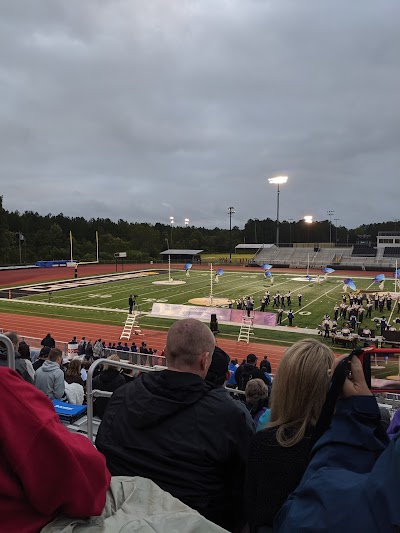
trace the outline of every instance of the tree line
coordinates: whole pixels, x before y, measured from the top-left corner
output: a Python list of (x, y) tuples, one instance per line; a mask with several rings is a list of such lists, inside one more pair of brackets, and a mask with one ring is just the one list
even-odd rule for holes
[[(274, 243), (276, 236), (276, 221), (269, 218), (263, 220), (249, 219), (241, 230), (237, 225), (232, 228), (232, 234), (229, 229), (194, 227), (171, 227), (167, 224), (131, 223), (121, 219), (115, 222), (108, 218), (86, 219), (82, 217), (69, 217), (62, 214), (55, 215), (51, 214), (44, 215), (31, 211), (20, 212), (16, 211), (10, 212), (3, 208), (2, 196), (0, 199), (0, 261), (1, 265), (14, 264), (29, 264), (39, 260), (57, 260), (70, 258), (70, 231), (73, 237), (74, 259), (81, 261), (93, 261), (96, 257), (96, 230), (99, 236), (99, 260), (113, 260), (115, 252), (127, 252), (127, 260), (143, 262), (160, 259), (160, 252), (170, 247), (176, 249), (201, 249), (206, 252), (226, 254), (239, 243)], [(344, 226), (336, 227), (327, 220), (315, 222), (308, 226), (303, 220), (289, 222), (284, 220), (280, 224), (280, 243), (288, 245), (292, 243), (319, 243), (355, 244), (357, 236), (366, 234), (371, 236), (371, 240), (375, 244), (378, 231), (391, 231), (397, 229), (396, 222), (389, 222), (366, 225), (353, 229), (348, 229)]]

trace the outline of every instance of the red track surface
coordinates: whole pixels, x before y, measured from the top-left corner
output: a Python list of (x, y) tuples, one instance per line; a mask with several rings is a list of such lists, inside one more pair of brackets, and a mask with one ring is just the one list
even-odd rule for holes
[[(24, 315), (0, 313), (0, 326), (4, 331), (13, 330), (24, 336), (42, 338), (49, 332), (57, 341), (68, 342), (75, 335), (78, 339), (84, 336), (93, 340), (100, 338), (110, 342), (117, 342), (122, 331), (121, 327), (109, 325), (101, 325), (89, 323), (29, 316)], [(285, 349), (284, 347), (254, 343), (246, 344), (226, 339), (217, 339), (218, 345), (223, 349), (233, 358), (243, 359), (250, 353), (254, 353), (260, 358), (267, 354), (274, 369), (275, 369)], [(131, 340), (137, 344), (145, 340), (148, 347), (156, 348), (160, 354), (166, 342), (166, 332), (144, 329), (143, 336), (133, 336)]]
[[(122, 331), (121, 327), (109, 325), (99, 325), (90, 323), (28, 316), (14, 314), (0, 313), (0, 327), (6, 331), (12, 329), (24, 336), (43, 338), (49, 331), (57, 341), (67, 342), (74, 336), (94, 339), (101, 338), (109, 342), (117, 342)], [(63, 279), (74, 276), (74, 269), (66, 267), (53, 267), (0, 271), (0, 286), (29, 284), (51, 280)], [(249, 353), (254, 353), (260, 358), (267, 354), (274, 371), (286, 347), (256, 343), (245, 344), (226, 339), (218, 339), (218, 345), (232, 357), (241, 360)], [(131, 338), (136, 342), (146, 340), (148, 347), (157, 348), (159, 354), (165, 345), (166, 333), (153, 330), (143, 330), (143, 336)], [(115, 273), (115, 264), (93, 264), (79, 266), (79, 277), (111, 273)], [(149, 268), (167, 268), (166, 264), (128, 264), (124, 266), (124, 271), (137, 270)], [(362, 272), (340, 271), (341, 276), (346, 277), (352, 275), (373, 277), (379, 272)], [(223, 265), (224, 270), (230, 270), (259, 271), (244, 266)], [(305, 269), (279, 269), (279, 272), (301, 275), (305, 273)], [(207, 265), (193, 265), (194, 269), (204, 269)], [(178, 264), (171, 267), (182, 269), (182, 265)], [(121, 264), (117, 269), (121, 273)]]

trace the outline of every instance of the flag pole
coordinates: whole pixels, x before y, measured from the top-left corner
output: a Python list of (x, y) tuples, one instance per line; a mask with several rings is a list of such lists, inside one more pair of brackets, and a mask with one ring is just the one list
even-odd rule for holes
[(213, 267), (211, 262), (210, 264), (210, 305), (214, 304), (213, 303)]
[(71, 264), (73, 261), (73, 242), (72, 231), (70, 231), (70, 254)]

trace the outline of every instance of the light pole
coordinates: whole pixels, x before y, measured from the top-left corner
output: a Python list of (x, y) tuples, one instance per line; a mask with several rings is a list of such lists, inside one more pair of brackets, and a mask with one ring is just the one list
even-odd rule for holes
[[(171, 262), (170, 253), (168, 256), (168, 281), (171, 281)], [(167, 249), (169, 252), (169, 245), (168, 238), (165, 238), (165, 240), (167, 244)]]
[(277, 184), (277, 210), (276, 231), (276, 245), (278, 248), (279, 244), (279, 204), (280, 188), (280, 184), (283, 184), (287, 182), (288, 178), (287, 176), (277, 176), (272, 178), (268, 178), (269, 183), (273, 184)]
[(170, 216), (171, 236), (170, 238), (171, 242), (171, 249), (173, 245), (173, 238), (172, 234), (174, 221), (174, 217), (172, 216)]
[(337, 234), (338, 228), (338, 222), (341, 220), (337, 218), (334, 219), (335, 225), (336, 234), (335, 237), (335, 243), (337, 247), (338, 242), (338, 238)]
[(312, 225), (313, 220), (313, 216), (309, 215), (305, 215), (307, 216), (304, 216), (304, 221), (307, 225), (307, 230), (308, 228), (307, 235), (307, 242), (309, 248), (309, 230), (311, 223)]
[(257, 223), (258, 219), (254, 219), (254, 232), (255, 240), (255, 244), (257, 244)]
[(332, 216), (335, 214), (333, 210), (328, 210), (327, 213), (330, 219), (329, 230), (329, 238), (330, 246), (332, 243)]
[(289, 225), (289, 236), (290, 244), (292, 244), (292, 238), (291, 227), (293, 221), (294, 223), (294, 219), (288, 219)]
[(190, 226), (189, 225), (189, 218), (185, 218), (184, 221), (185, 228), (186, 227)]
[(231, 206), (229, 207), (228, 208), (228, 212), (230, 220), (230, 263), (232, 260), (232, 223), (231, 225), (232, 216), (235, 212), (235, 208)]

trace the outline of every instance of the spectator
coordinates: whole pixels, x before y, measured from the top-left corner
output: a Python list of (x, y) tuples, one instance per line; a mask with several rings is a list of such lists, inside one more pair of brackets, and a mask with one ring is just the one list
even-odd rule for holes
[(133, 342), (131, 346), (131, 352), (133, 352), (137, 353), (138, 351), (138, 350), (137, 346), (135, 342)]
[(88, 340), (85, 347), (85, 359), (90, 360), (94, 359), (93, 358), (93, 346), (90, 338)]
[(40, 354), (41, 349), (39, 348), (30, 348), (30, 358), (33, 365), (38, 359)]
[(240, 527), (242, 516), (242, 499), (245, 463), (250, 438), (254, 430), (250, 415), (240, 404), (205, 381), (215, 347), (214, 335), (206, 325), (195, 319), (184, 319), (174, 323), (168, 333), (166, 345), (167, 369), (159, 372), (144, 373), (131, 383), (118, 389), (110, 400), (96, 438), (96, 446), (106, 457), (112, 475), (135, 475), (147, 477), (210, 520), (232, 531), (235, 525)]
[(30, 350), (29, 345), (24, 341), (20, 341), (18, 347), (18, 352), (22, 358), (23, 359), (25, 360), (27, 367), (28, 372), (31, 378), (33, 384), (35, 377), (35, 371), (32, 364), (30, 357)]
[[(329, 348), (315, 339), (305, 339), (297, 342), (287, 349), (280, 362), (272, 387), (270, 421), (267, 427), (255, 435), (251, 441), (245, 494), (247, 517), (253, 530), (265, 526), (272, 526), (274, 518), (289, 495), (298, 485), (307, 466), (309, 457), (313, 443), (313, 429), (317, 424), (325, 399), (329, 381), (329, 370), (333, 364), (334, 356)], [(268, 410), (260, 420), (262, 426), (264, 416), (269, 415)]]
[(78, 344), (78, 342), (75, 335), (74, 337), (73, 335), (73, 339), (68, 343), (71, 344)]
[(346, 378), (342, 391), (342, 396), (337, 402), (331, 426), (319, 440), (312, 451), (311, 461), (299, 485), (283, 507), (276, 520), (274, 530), (284, 533), (300, 530), (310, 532), (324, 531), (379, 532), (397, 531), (400, 523), (400, 508), (398, 504), (398, 487), (399, 481), (398, 454), (400, 433), (396, 433), (389, 445), (387, 435), (381, 430), (380, 413), (376, 400), (366, 385), (361, 363), (357, 357), (353, 357), (351, 363), (351, 380)]
[(53, 337), (52, 337), (50, 333), (48, 333), (45, 338), (42, 339), (41, 344), (42, 346), (46, 346), (50, 348), (50, 349), (55, 347), (55, 341)]
[(62, 352), (57, 348), (52, 348), (49, 353), (49, 357), (37, 371), (36, 373), (35, 386), (51, 399), (63, 399), (65, 394), (65, 388), (64, 373), (61, 369), (60, 365), (62, 364)]
[(217, 345), (214, 350), (210, 366), (206, 375), (205, 380), (211, 384), (216, 387), (224, 387), (227, 380), (230, 375), (229, 369), (228, 369), (230, 360), (229, 356), (220, 348)]
[(8, 407), (1, 410), (0, 419), (1, 445), (0, 478), (0, 499), (1, 531), (23, 533), (38, 532), (59, 514), (63, 513), (73, 516), (86, 517), (102, 514), (110, 479), (103, 457), (84, 436), (69, 432), (59, 421), (51, 402), (33, 386), (25, 383), (17, 373), (7, 368), (0, 368), (0, 404)]
[(48, 359), (50, 348), (46, 346), (47, 347), (42, 347), (42, 349), (40, 351), (39, 357), (35, 363), (33, 365), (33, 369), (36, 371), (43, 365), (44, 361)]
[(140, 350), (140, 354), (144, 354), (142, 355), (140, 355), (140, 364), (142, 365), (146, 365), (147, 360), (147, 356), (149, 352), (146, 346), (147, 346), (146, 342), (143, 341), (141, 344)]
[[(103, 370), (97, 377), (93, 379), (93, 389), (111, 392), (115, 392), (120, 387), (126, 383), (125, 377), (121, 375), (118, 367), (111, 366), (104, 364)], [(110, 398), (101, 397), (97, 397), (94, 403), (95, 414), (102, 419)], [(110, 355), (107, 359), (114, 361), (120, 361), (120, 357), (117, 355)]]
[(81, 341), (78, 344), (77, 354), (80, 356), (86, 355), (85, 354), (86, 346), (86, 342), (85, 337), (82, 337)]
[(229, 388), (236, 388), (236, 386), (237, 386), (235, 377), (236, 371), (238, 367), (238, 363), (237, 359), (234, 359), (229, 362), (228, 369), (230, 373), (230, 376), (226, 384)]
[(23, 358), (30, 361), (30, 349), (28, 344), (24, 341), (20, 341), (18, 345), (18, 351), (22, 358)]
[(272, 378), (270, 374), (268, 373), (267, 369), (271, 367), (270, 366), (269, 361), (262, 360), (260, 364), (260, 369), (264, 374), (268, 380), (272, 383)]
[[(84, 360), (82, 361), (81, 362), (81, 377), (86, 387), (87, 376), (87, 373), (90, 368), (92, 362)], [(96, 375), (96, 370), (95, 373)]]
[(93, 356), (96, 358), (100, 358), (102, 355), (103, 350), (103, 346), (101, 338), (100, 338), (96, 340), (93, 346)]
[(246, 405), (254, 421), (256, 428), (258, 423), (259, 419), (266, 411), (268, 407), (269, 390), (267, 385), (260, 379), (256, 378), (249, 381), (246, 386), (245, 395), (246, 401)]
[(273, 373), (272, 372), (271, 364), (268, 359), (268, 356), (264, 356), (264, 358), (262, 362), (261, 360), (260, 367), (260, 369), (262, 365), (265, 369), (265, 373), (266, 372), (269, 374)]
[[(14, 348), (15, 362), (15, 367), (16, 371), (20, 374), (23, 379), (28, 382), (33, 384), (34, 380), (29, 371), (27, 361), (26, 359), (23, 359), (17, 350), (19, 343), (19, 338), (18, 334), (14, 331), (10, 331), (4, 334), (10, 339), (12, 343)], [(3, 343), (0, 342), (0, 366), (7, 366), (7, 351)]]
[(263, 382), (267, 385), (271, 385), (271, 381), (264, 375), (263, 371), (256, 366), (257, 358), (256, 354), (249, 354), (247, 357), (247, 363), (240, 365), (236, 371), (235, 377), (237, 385), (239, 390), (245, 391), (248, 380), (249, 381), (256, 378), (262, 379)]
[(84, 383), (81, 376), (81, 360), (77, 358), (73, 358), (70, 362), (64, 376), (65, 381), (70, 384), (72, 383), (76, 383), (84, 387)]

